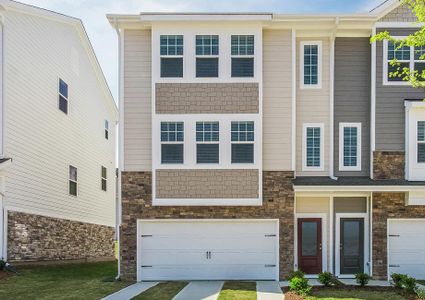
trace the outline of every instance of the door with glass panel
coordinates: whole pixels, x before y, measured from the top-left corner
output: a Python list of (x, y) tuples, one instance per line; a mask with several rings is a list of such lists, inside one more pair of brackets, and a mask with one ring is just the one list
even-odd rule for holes
[(322, 272), (322, 220), (319, 218), (298, 218), (298, 269), (302, 271), (307, 274), (317, 274)]
[(364, 270), (364, 218), (341, 218), (340, 221), (340, 274), (351, 274), (362, 273)]

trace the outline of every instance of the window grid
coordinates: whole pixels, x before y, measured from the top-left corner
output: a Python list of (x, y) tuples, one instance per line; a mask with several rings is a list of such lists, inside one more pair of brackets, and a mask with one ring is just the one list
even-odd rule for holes
[(236, 122), (231, 122), (231, 140), (233, 143), (238, 142), (245, 143), (249, 143), (254, 142), (254, 122), (252, 121), (234, 121)]
[(214, 57), (219, 55), (219, 39), (218, 35), (197, 35), (196, 38), (196, 55), (199, 56), (214, 56)]
[(75, 167), (71, 165), (69, 167), (69, 194), (73, 196), (77, 196), (78, 192), (78, 169)]
[(184, 140), (184, 133), (183, 122), (161, 122), (161, 142), (183, 142)]
[(411, 50), (409, 46), (404, 46), (398, 49), (397, 48), (397, 43), (389, 41), (388, 44), (388, 60), (391, 60), (396, 59), (401, 62), (402, 61), (410, 61), (411, 51), (409, 50)]
[(304, 85), (317, 85), (318, 83), (318, 49), (318, 45), (310, 44), (312, 45), (304, 45)]
[(343, 128), (343, 163), (344, 167), (356, 167), (357, 165), (358, 156), (357, 149), (357, 140), (358, 136), (357, 127), (353, 127), (347, 126)]
[(219, 142), (219, 122), (196, 122), (196, 141), (199, 142)]
[(307, 127), (306, 130), (306, 166), (309, 167), (320, 167), (321, 165), (321, 128), (319, 127)]
[(59, 83), (58, 92), (59, 96), (58, 103), (59, 109), (66, 114), (68, 114), (68, 85), (66, 82), (59, 78)]
[(101, 188), (103, 191), (107, 191), (107, 171), (106, 167), (102, 166), (101, 169)]
[(160, 38), (160, 55), (163, 56), (183, 56), (183, 35), (161, 35)]
[(254, 54), (254, 35), (232, 35), (231, 38), (231, 55), (234, 56), (253, 56)]

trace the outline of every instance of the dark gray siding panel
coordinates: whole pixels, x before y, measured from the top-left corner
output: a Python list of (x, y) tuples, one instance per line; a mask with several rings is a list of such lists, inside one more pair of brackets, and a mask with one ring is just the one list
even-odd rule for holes
[[(370, 51), (371, 47), (368, 38), (336, 38), (335, 45), (335, 71), (334, 118), (334, 170), (336, 176), (365, 176), (369, 175), (370, 159), (370, 57), (371, 59)], [(343, 171), (339, 171), (339, 122), (361, 122), (362, 126), (362, 154), (361, 171), (351, 172)]]
[[(405, 151), (405, 131), (404, 108), (404, 99), (409, 98), (420, 98), (425, 96), (423, 90), (413, 88), (406, 86), (383, 86), (383, 43), (377, 43), (376, 78), (376, 150), (381, 151)], [(411, 29), (385, 29), (395, 36), (405, 36), (413, 32)]]

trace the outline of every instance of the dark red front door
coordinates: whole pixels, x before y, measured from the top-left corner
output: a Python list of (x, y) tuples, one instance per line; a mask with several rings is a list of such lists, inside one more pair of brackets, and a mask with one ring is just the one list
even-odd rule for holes
[(320, 218), (299, 218), (298, 221), (298, 268), (302, 271), (307, 274), (317, 274), (322, 272), (322, 222)]

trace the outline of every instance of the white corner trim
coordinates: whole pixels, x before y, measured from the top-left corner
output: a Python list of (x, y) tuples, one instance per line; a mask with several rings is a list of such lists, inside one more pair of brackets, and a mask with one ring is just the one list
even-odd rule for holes
[(333, 35), (330, 39), (330, 54), (329, 52), (330, 60), (330, 71), (329, 78), (330, 96), (329, 105), (330, 115), (329, 124), (330, 122), (329, 131), (329, 176), (334, 179), (334, 125), (335, 127), (334, 120), (334, 108), (335, 110), (334, 103), (334, 76), (335, 54), (335, 38)]
[[(296, 95), (297, 85), (296, 68), (297, 70), (296, 63), (296, 51), (297, 47), (296, 42), (296, 30), (292, 28), (292, 101), (291, 105), (292, 105), (291, 139), (291, 143), (292, 143), (291, 147), (292, 155), (291, 159), (292, 159), (291, 167), (293, 172), (297, 171), (296, 170), (296, 133), (296, 112), (297, 114), (296, 107)], [(296, 177), (296, 174), (293, 175)]]
[[(362, 157), (361, 153), (362, 147), (361, 143), (362, 137), (362, 124), (360, 123), (348, 123), (343, 122), (339, 123), (339, 170), (342, 171), (361, 171), (361, 167)], [(344, 128), (347, 127), (353, 127), (357, 128), (357, 165), (355, 166), (344, 166)]]
[[(324, 169), (324, 140), (325, 142), (324, 135), (324, 123), (303, 123), (302, 142), (302, 171), (323, 171)], [(320, 166), (316, 167), (311, 167), (307, 166), (307, 140), (306, 142), (307, 136), (307, 128), (311, 128), (309, 127), (319, 127), (320, 129)]]
[[(323, 60), (322, 53), (322, 41), (316, 41), (318, 40), (314, 41), (301, 41), (300, 44), (299, 56), (300, 62), (300, 89), (321, 89), (322, 87), (322, 64)], [(318, 47), (318, 80), (317, 84), (313, 85), (305, 85), (304, 82), (304, 46), (306, 46), (307, 45), (317, 45)]]

